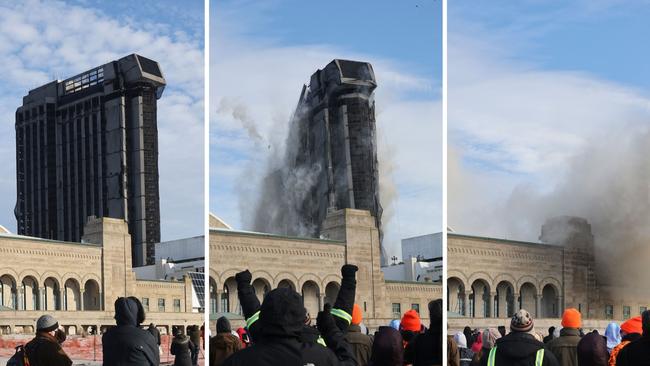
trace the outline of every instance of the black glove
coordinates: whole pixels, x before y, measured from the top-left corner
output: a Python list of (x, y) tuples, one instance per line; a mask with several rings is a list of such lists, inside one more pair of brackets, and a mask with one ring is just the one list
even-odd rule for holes
[(236, 274), (235, 279), (237, 283), (238, 296), (242, 309), (244, 317), (248, 319), (260, 310), (260, 302), (255, 294), (253, 286), (251, 284), (252, 277), (251, 273), (247, 270)]
[(338, 333), (340, 333), (340, 330), (337, 325), (334, 318), (330, 312), (325, 310), (318, 313), (317, 320), (317, 328), (328, 345), (330, 343), (328, 340)]
[(66, 340), (67, 336), (65, 332), (61, 329), (60, 328), (56, 330), (54, 335), (59, 344), (61, 344)]
[(235, 276), (235, 279), (238, 285), (238, 288), (243, 285), (250, 285), (250, 284), (252, 280), (252, 275), (249, 270), (245, 270), (245, 271), (237, 273)]
[[(334, 304), (335, 320), (337, 325), (343, 332), (347, 332), (347, 328), (349, 327), (355, 299), (356, 291), (356, 273), (358, 269), (357, 265), (346, 264), (342, 266), (341, 271), (342, 277), (341, 286)], [(338, 313), (338, 311), (344, 311), (348, 316)]]

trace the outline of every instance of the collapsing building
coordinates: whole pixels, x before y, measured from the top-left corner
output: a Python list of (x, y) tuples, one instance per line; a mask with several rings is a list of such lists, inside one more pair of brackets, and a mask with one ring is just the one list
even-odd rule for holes
[(83, 229), (89, 216), (126, 219), (131, 237), (133, 265), (137, 266), (154, 262), (154, 244), (160, 241), (160, 226), (157, 122), (157, 101), (161, 96), (166, 83), (157, 62), (138, 55), (132, 54), (63, 81), (53, 81), (30, 91), (16, 112), (16, 144), (17, 200), (15, 211), (18, 234), (78, 243), (84, 234)]
[(311, 77), (309, 86), (304, 86), (295, 112), (291, 122), (283, 166), (274, 168), (264, 181), (264, 189), (253, 230), (287, 235), (319, 237), (321, 226), (328, 212), (346, 208), (367, 210), (371, 212), (381, 233), (381, 222), (382, 210), (379, 197), (377, 147), (375, 119), (375, 108), (373, 92), (377, 85), (373, 69), (370, 63), (335, 59), (323, 69), (316, 71)]

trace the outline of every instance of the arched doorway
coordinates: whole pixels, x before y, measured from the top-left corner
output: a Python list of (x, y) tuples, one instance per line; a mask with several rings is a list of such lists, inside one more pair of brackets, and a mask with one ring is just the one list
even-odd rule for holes
[(22, 284), (22, 290), (23, 302), (22, 310), (40, 310), (39, 292), (39, 288), (38, 283), (35, 278), (31, 276), (28, 276), (23, 279)]
[(537, 294), (535, 286), (531, 282), (527, 282), (522, 285), (520, 291), (520, 300), (519, 298), (520, 309), (524, 309), (526, 310), (535, 317), (539, 317), (536, 310), (536, 294)]
[(287, 279), (282, 279), (278, 284), (277, 288), (289, 288), (295, 291), (296, 287), (293, 282)]
[(495, 297), (495, 317), (506, 318), (511, 317), (515, 312), (515, 306), (514, 285), (507, 281), (501, 281), (497, 286), (496, 291), (497, 293)]
[(77, 311), (81, 310), (80, 286), (77, 280), (71, 278), (67, 280), (64, 284), (64, 311)]
[(83, 300), (84, 310), (97, 311), (101, 310), (100, 292), (98, 283), (94, 279), (90, 279), (85, 282), (84, 288), (84, 302)]
[(312, 318), (315, 318), (321, 308), (319, 296), (319, 290), (318, 286), (315, 282), (311, 281), (307, 281), (303, 284), (301, 293), (302, 295), (303, 305)]
[(541, 316), (545, 318), (557, 318), (559, 315), (559, 303), (558, 292), (554, 285), (548, 284), (543, 287), (542, 293), (541, 310)]
[(45, 291), (44, 298), (44, 306), (45, 310), (61, 310), (61, 293), (59, 283), (56, 279), (52, 277), (48, 277), (44, 282), (44, 287)]
[(337, 282), (332, 281), (327, 284), (325, 288), (325, 298), (323, 306), (324, 306), (324, 304), (328, 303), (333, 306), (337, 297), (340, 286)]
[(270, 290), (271, 287), (269, 282), (265, 279), (261, 278), (256, 278), (252, 283), (253, 288), (257, 297), (260, 302), (261, 303), (266, 295)]
[(0, 278), (0, 305), (9, 308), (17, 310), (18, 308), (18, 301), (16, 284), (16, 280), (12, 276), (8, 275), (2, 275)]
[(465, 311), (465, 304), (466, 298), (465, 287), (463, 281), (456, 277), (452, 277), (447, 280), (448, 284), (447, 288), (448, 296), (447, 310), (451, 312), (462, 316), (466, 316)]

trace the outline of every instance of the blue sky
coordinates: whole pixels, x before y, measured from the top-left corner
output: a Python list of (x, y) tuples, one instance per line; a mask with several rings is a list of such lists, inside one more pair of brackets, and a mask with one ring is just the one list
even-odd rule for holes
[[(398, 4), (388, 1), (328, 2), (326, 6), (310, 2), (277, 0), (264, 2), (240, 1), (215, 1), (211, 7), (211, 131), (210, 210), (236, 228), (248, 229), (259, 190), (259, 184), (269, 160), (282, 153), (288, 122), (296, 103), (302, 86), (317, 69), (323, 67), (335, 57), (368, 61), (373, 64), (379, 85), (376, 92), (380, 171), (384, 205), (389, 206), (386, 211), (387, 246), (391, 254), (400, 256), (398, 245), (400, 238), (441, 231), (441, 121), (440, 103), (441, 57), (441, 1), (402, 2)], [(245, 117), (234, 119), (235, 110)]]
[(648, 169), (639, 158), (647, 155), (639, 138), (645, 137), (650, 126), (650, 67), (647, 62), (650, 52), (643, 44), (649, 31), (650, 2), (644, 1), (597, 0), (593, 1), (504, 1), (491, 2), (455, 1), (449, 3), (448, 23), (449, 27), (449, 225), (460, 232), (536, 241), (543, 221), (550, 216), (570, 214), (586, 217), (601, 235), (617, 242), (623, 241), (624, 233), (613, 229), (613, 221), (628, 232), (637, 232), (636, 228), (621, 224), (630, 222), (631, 212), (644, 218), (650, 194), (642, 182), (647, 182)]
[(204, 130), (203, 95), (204, 85), (203, 38), (203, 1), (186, 1), (182, 7), (175, 2), (146, 0), (137, 2), (121, 1), (105, 2), (95, 1), (32, 1), (24, 2), (0, 1), (0, 62), (8, 72), (0, 74), (0, 115), (4, 121), (0, 126), (0, 154), (6, 159), (0, 168), (0, 222), (14, 232), (16, 225), (13, 210), (15, 203), (15, 150), (14, 113), (29, 90), (57, 78), (61, 79), (78, 74), (90, 68), (135, 52), (158, 61), (169, 85), (158, 103), (160, 193), (161, 201), (161, 228), (163, 240), (194, 236), (203, 233), (204, 202), (203, 187), (204, 168), (203, 145)]

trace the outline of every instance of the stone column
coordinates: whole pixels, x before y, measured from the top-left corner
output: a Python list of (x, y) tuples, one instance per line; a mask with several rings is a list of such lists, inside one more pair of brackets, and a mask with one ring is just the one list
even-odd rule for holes
[(217, 313), (221, 312), (221, 299), (222, 293), (218, 288), (216, 291), (216, 311)]
[(16, 293), (17, 295), (17, 299), (16, 310), (25, 310), (24, 291), (23, 287), (22, 286), (18, 288), (17, 289)]
[(79, 293), (80, 295), (79, 305), (79, 309), (80, 311), (84, 311), (84, 300), (85, 288), (81, 288)]
[(497, 316), (496, 312), (497, 313), (495, 305), (495, 300), (498, 295), (497, 292), (490, 292), (490, 310), (489, 308), (491, 318), (496, 318)]
[(520, 294), (516, 292), (513, 293), (514, 302), (513, 300), (515, 309), (513, 309), (513, 313), (517, 311), (522, 307)]
[(467, 293), (465, 293), (463, 297), (463, 309), (465, 318), (470, 316), (469, 311), (469, 294)]
[(40, 289), (39, 287), (39, 299), (40, 297), (39, 304), (39, 309), (37, 310), (46, 310), (47, 305), (46, 302), (46, 289), (45, 287), (41, 287)]
[(536, 300), (536, 315), (534, 315), (538, 318), (541, 318), (542, 316), (542, 308), (541, 304), (542, 298), (542, 294), (536, 294), (535, 298)]
[(319, 293), (319, 310), (322, 310), (324, 306), (325, 302), (325, 293)]

